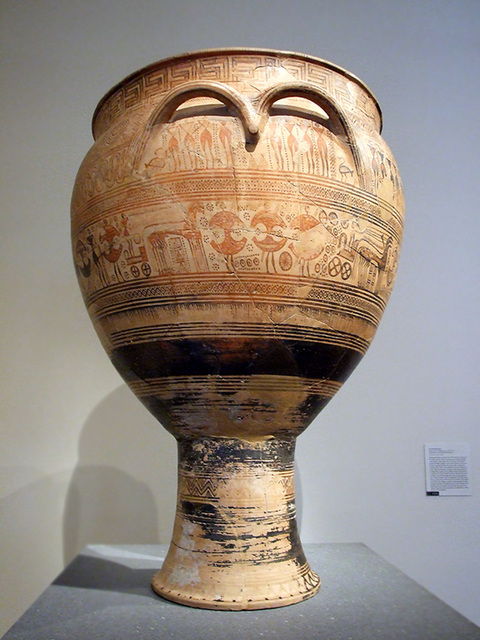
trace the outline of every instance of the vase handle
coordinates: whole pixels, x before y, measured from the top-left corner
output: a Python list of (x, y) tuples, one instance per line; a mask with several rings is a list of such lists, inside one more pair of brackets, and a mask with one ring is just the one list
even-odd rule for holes
[(361, 186), (365, 186), (365, 172), (360, 152), (354, 132), (341, 108), (333, 98), (321, 89), (310, 84), (299, 82), (287, 82), (276, 85), (264, 91), (253, 104), (234, 88), (218, 82), (201, 80), (189, 82), (172, 89), (161, 100), (150, 115), (145, 126), (136, 142), (135, 164), (138, 166), (149, 137), (154, 127), (168, 123), (179, 106), (189, 99), (199, 97), (212, 97), (235, 111), (242, 123), (247, 144), (255, 145), (258, 141), (260, 133), (269, 118), (271, 108), (276, 101), (289, 97), (300, 97), (310, 100), (324, 110), (330, 120), (332, 132), (338, 137), (342, 138), (350, 147)]
[(215, 81), (205, 81), (192, 81), (181, 85), (173, 89), (163, 96), (161, 100), (150, 115), (145, 126), (135, 143), (135, 166), (139, 167), (141, 158), (150, 135), (154, 127), (168, 123), (179, 106), (190, 99), (198, 97), (211, 97), (221, 102), (235, 112), (241, 120), (245, 134), (246, 144), (256, 144), (259, 128), (259, 117), (251, 103), (233, 88)]
[(221, 102), (235, 111), (241, 120), (246, 136), (249, 141), (258, 134), (258, 116), (251, 104), (236, 89), (215, 81), (193, 81), (175, 88), (165, 95), (151, 115), (147, 124), (147, 129), (151, 130), (154, 126), (168, 122), (180, 105), (191, 98), (202, 97), (211, 97)]
[(354, 131), (339, 104), (331, 96), (321, 89), (310, 84), (295, 81), (281, 83), (266, 90), (261, 96), (257, 103), (258, 121), (259, 130), (263, 129), (269, 117), (271, 108), (275, 102), (281, 99), (291, 97), (299, 97), (309, 100), (321, 108), (327, 115), (330, 121), (332, 133), (346, 142), (350, 147), (361, 186), (365, 186), (365, 171), (360, 151)]

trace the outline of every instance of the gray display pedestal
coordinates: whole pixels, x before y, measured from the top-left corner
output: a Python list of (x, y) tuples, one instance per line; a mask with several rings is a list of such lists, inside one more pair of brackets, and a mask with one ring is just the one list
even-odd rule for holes
[(142, 545), (101, 545), (87, 546), (7, 633), (4, 640), (233, 640), (381, 640), (480, 640), (480, 628), (475, 625), (361, 544), (303, 545), (312, 568), (321, 576), (322, 586), (318, 595), (304, 602), (287, 607), (267, 610), (234, 612), (202, 610), (175, 604), (159, 597), (150, 588), (151, 575), (160, 567), (166, 551), (166, 546)]

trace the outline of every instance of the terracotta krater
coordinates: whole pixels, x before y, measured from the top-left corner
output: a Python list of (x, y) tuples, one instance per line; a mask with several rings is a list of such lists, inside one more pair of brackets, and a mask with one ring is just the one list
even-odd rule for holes
[(355, 76), (330, 63), (301, 54), (262, 50), (234, 49), (196, 52), (160, 61), (126, 78), (102, 99), (93, 117), (94, 144), (79, 170), (72, 200), (72, 236), (77, 274), (88, 311), (107, 353), (131, 389), (178, 441), (179, 462), (177, 511), (170, 550), (160, 571), (153, 578), (153, 590), (169, 599), (201, 608), (250, 609), (282, 606), (309, 598), (321, 585), (304, 556), (296, 527), (293, 470), (295, 440), (340, 388), (370, 345), (390, 294), (396, 270), (403, 220), (403, 196), (395, 160), (380, 134), (382, 117), (374, 96)]

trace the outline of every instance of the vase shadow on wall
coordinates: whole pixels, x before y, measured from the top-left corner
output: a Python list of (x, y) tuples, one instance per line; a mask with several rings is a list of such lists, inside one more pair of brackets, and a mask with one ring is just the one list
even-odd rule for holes
[(176, 442), (137, 401), (126, 386), (122, 385), (102, 400), (91, 413), (84, 426), (79, 439), (78, 461), (71, 478), (66, 498), (63, 519), (64, 560), (66, 564), (88, 544), (155, 544), (168, 542), (172, 531), (176, 496)]

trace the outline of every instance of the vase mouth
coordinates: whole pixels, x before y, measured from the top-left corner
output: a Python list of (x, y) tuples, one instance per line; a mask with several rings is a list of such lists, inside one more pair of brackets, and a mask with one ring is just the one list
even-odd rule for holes
[(219, 48), (209, 48), (196, 50), (173, 55), (151, 63), (126, 76), (112, 87), (100, 100), (94, 112), (92, 120), (92, 129), (100, 111), (107, 101), (121, 88), (138, 77), (150, 73), (156, 69), (184, 60), (221, 55), (265, 54), (280, 58), (288, 58), (306, 61), (325, 67), (342, 75), (358, 85), (366, 92), (375, 105), (380, 119), (380, 130), (382, 126), (382, 110), (375, 95), (368, 86), (354, 74), (342, 67), (325, 59), (294, 51), (251, 47), (221, 47)]

